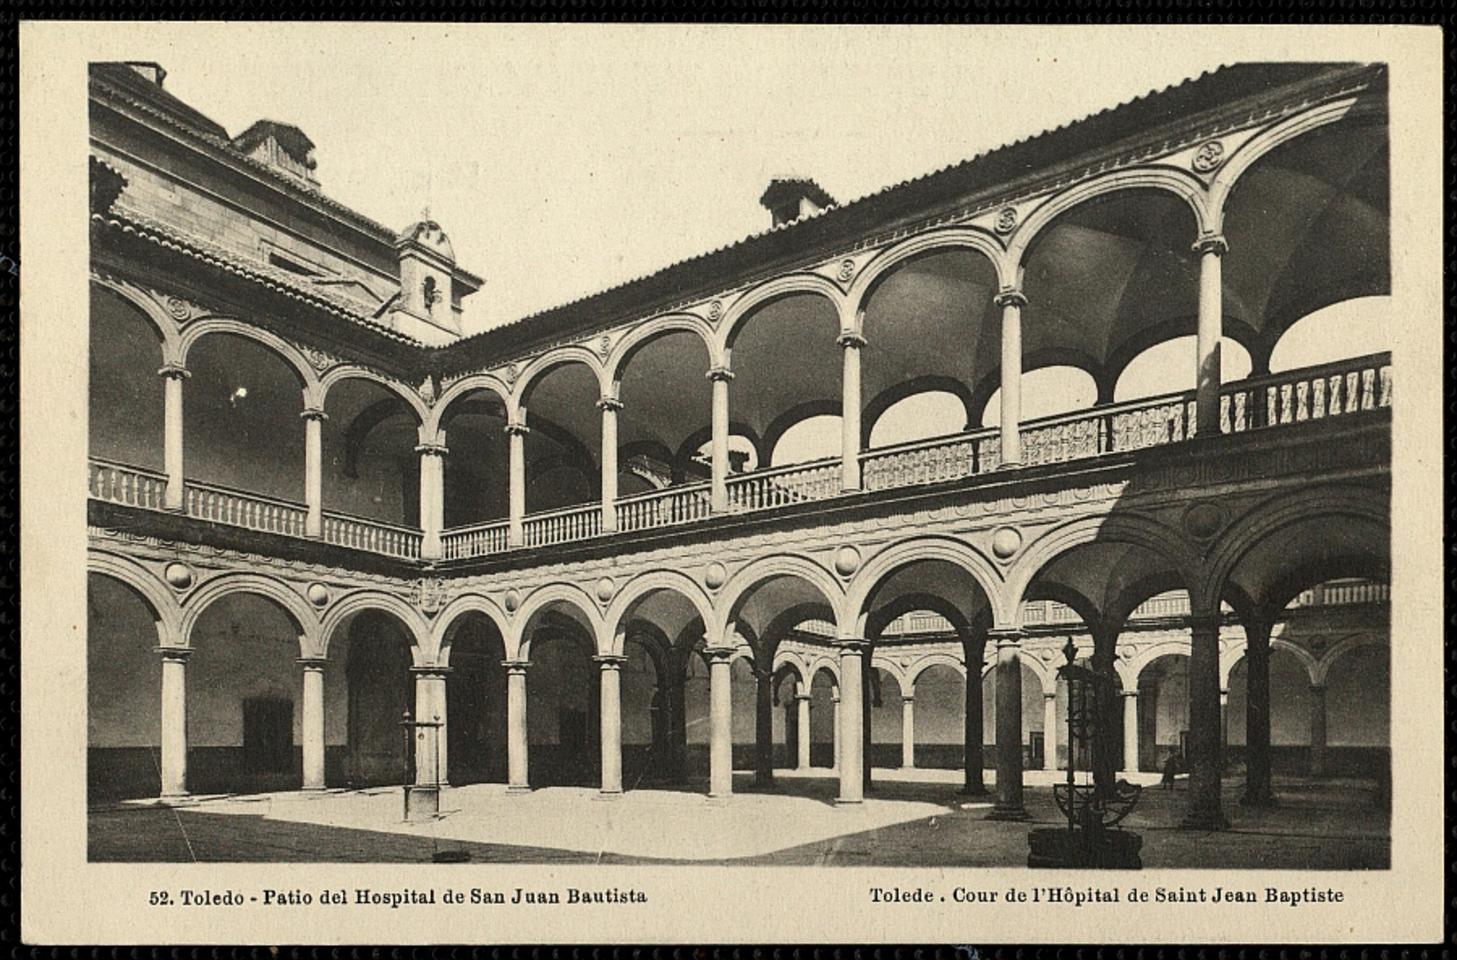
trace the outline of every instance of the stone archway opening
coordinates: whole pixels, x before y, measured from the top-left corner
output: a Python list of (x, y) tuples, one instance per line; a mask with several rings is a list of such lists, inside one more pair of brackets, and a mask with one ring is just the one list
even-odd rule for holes
[(481, 613), (470, 611), (461, 615), (447, 636), (450, 670), (446, 682), (447, 706), (448, 780), (453, 785), (476, 783), (505, 783), (508, 775), (507, 678), (503, 663), (506, 656), (503, 638), (493, 619)]

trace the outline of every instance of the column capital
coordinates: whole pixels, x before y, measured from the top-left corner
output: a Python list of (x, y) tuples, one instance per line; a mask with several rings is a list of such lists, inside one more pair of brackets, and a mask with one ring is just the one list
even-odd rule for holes
[(1313, 695), (1319, 695), (1323, 696), (1327, 690), (1327, 684), (1323, 683), (1312, 683), (1309, 688)]
[(624, 405), (618, 397), (604, 396), (597, 401), (596, 405), (599, 410), (603, 412), (611, 411), (616, 412), (622, 410)]
[(326, 658), (320, 657), (300, 657), (295, 661), (306, 671), (322, 671), (328, 662)]
[(1119, 691), (1120, 696), (1129, 699), (1137, 699), (1138, 695), (1138, 690), (1136, 689), (1124, 689)]
[(308, 421), (315, 421), (322, 422), (328, 419), (327, 413), (321, 408), (310, 407), (301, 411), (300, 415), (301, 419)]
[(915, 694), (902, 694), (902, 704), (908, 704), (915, 702)]
[(158, 371), (158, 375), (167, 379), (185, 379), (191, 376), (190, 371), (178, 361), (169, 361), (162, 366)]
[(1057, 692), (1055, 689), (1050, 691), (1046, 690), (1043, 691), (1043, 696), (1045, 700), (1054, 701), (1057, 696)]
[(831, 692), (831, 698), (832, 702), (836, 703), (840, 703), (840, 692), (837, 685)]
[(409, 668), (410, 672), (418, 677), (436, 678), (445, 679), (454, 669), (450, 667), (441, 665), (427, 665), (423, 666), (412, 666)]
[(857, 349), (867, 346), (867, 340), (863, 335), (850, 331), (840, 332), (836, 339), (837, 345), (843, 348), (853, 347)]
[(506, 670), (508, 674), (525, 674), (528, 668), (532, 666), (532, 662), (524, 660), (503, 660), (500, 665)]
[(863, 638), (840, 638), (835, 641), (835, 645), (842, 655), (848, 654), (863, 655), (868, 652), (873, 645), (869, 639)]
[(596, 655), (592, 657), (593, 662), (597, 663), (604, 670), (617, 670), (628, 661), (628, 657), (624, 655), (617, 655)]
[(737, 653), (737, 649), (730, 647), (706, 647), (703, 654), (712, 661), (717, 661), (726, 663), (731, 662)]
[(185, 663), (192, 655), (194, 651), (192, 647), (169, 646), (158, 646), (153, 648), (153, 652), (161, 656), (163, 660), (176, 661)]
[(811, 693), (807, 692), (799, 692), (794, 695), (794, 699), (797, 701), (812, 701), (813, 697)]
[(987, 641), (992, 643), (997, 648), (1010, 646), (1019, 647), (1026, 634), (1022, 628), (997, 628), (989, 629), (986, 634)]
[(993, 303), (999, 308), (1004, 308), (1008, 306), (1013, 306), (1018, 308), (1025, 307), (1028, 301), (1025, 295), (1019, 289), (1006, 289), (999, 292), (994, 296)]
[(726, 366), (716, 366), (709, 369), (705, 375), (708, 380), (718, 382), (728, 382), (734, 379), (734, 373)]
[(519, 435), (524, 437), (530, 433), (530, 429), (524, 422), (516, 421), (512, 421), (507, 424), (504, 429), (507, 436), (514, 436)]
[(1191, 631), (1213, 631), (1217, 632), (1222, 623), (1222, 616), (1217, 613), (1202, 613), (1198, 614), (1190, 613), (1189, 620)]
[(448, 449), (443, 443), (421, 443), (414, 447), (415, 452), (425, 456), (437, 456), (442, 458), (448, 454)]
[(1223, 234), (1208, 234), (1199, 238), (1192, 244), (1191, 249), (1198, 254), (1212, 253), (1221, 257), (1228, 249), (1228, 244)]

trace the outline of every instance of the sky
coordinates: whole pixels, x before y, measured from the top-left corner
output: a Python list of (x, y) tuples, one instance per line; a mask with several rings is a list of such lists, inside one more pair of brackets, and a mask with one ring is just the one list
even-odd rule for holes
[(1214, 69), (1227, 59), (1227, 46), (1176, 58), (1143, 55), (1126, 45), (1067, 43), (1069, 34), (1043, 30), (1015, 34), (1016, 44), (989, 28), (848, 28), (460, 26), (369, 25), (349, 35), (347, 44), (325, 28), (237, 24), (228, 45), (190, 43), (186, 29), (138, 45), (128, 58), (158, 60), (167, 70), (166, 88), (237, 133), (261, 117), (296, 124), (314, 140), (324, 193), (387, 225), (402, 228), (428, 208), (450, 236), (461, 265), (485, 277), (485, 288), (467, 301), (467, 333), (573, 300), (761, 231), (770, 223), (757, 198), (772, 176), (812, 176), (842, 203)]

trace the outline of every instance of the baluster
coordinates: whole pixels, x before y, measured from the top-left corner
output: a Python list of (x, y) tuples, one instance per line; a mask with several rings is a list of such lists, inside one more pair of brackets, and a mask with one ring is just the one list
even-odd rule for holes
[(1391, 404), (1392, 376), (1391, 367), (1388, 365), (1380, 368), (1379, 372), (1381, 388), (1379, 402), (1380, 407), (1389, 407)]
[(1362, 383), (1360, 409), (1364, 411), (1372, 410), (1376, 408), (1374, 387), (1376, 371), (1372, 369), (1366, 369), (1361, 372), (1361, 379)]
[(1358, 412), (1359, 408), (1359, 372), (1351, 371), (1345, 375), (1345, 396), (1346, 400), (1345, 409), (1346, 413)]
[(1323, 419), (1326, 411), (1326, 395), (1325, 390), (1326, 382), (1323, 377), (1316, 377), (1311, 384), (1311, 419)]
[(1294, 419), (1297, 423), (1309, 419), (1309, 381), (1302, 380), (1295, 384)]

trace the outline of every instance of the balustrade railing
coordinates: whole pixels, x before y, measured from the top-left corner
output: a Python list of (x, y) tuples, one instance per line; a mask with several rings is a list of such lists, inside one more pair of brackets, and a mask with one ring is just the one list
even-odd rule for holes
[(1000, 440), (996, 430), (989, 429), (973, 433), (911, 442), (872, 450), (861, 454), (861, 488), (867, 492), (955, 480), (989, 471), (999, 466)]
[(442, 557), (447, 560), (472, 558), (499, 553), (509, 549), (509, 523), (505, 519), (486, 522), (451, 529), (441, 535)]
[(601, 534), (601, 506), (597, 503), (574, 506), (526, 516), (523, 522), (524, 547), (537, 547), (590, 538)]
[(90, 497), (103, 501), (156, 510), (163, 509), (166, 484), (166, 477), (160, 473), (114, 462), (93, 459), (88, 462), (88, 484)]
[[(1391, 355), (1383, 353), (1232, 383), (1220, 391), (1220, 432), (1233, 434), (1390, 408), (1392, 397)], [(1023, 465), (1059, 463), (1180, 442), (1194, 435), (1195, 395), (1190, 391), (1038, 419), (1024, 423), (1020, 431)], [(992, 428), (876, 449), (861, 453), (861, 487), (868, 492), (956, 480), (987, 473), (1001, 465), (999, 433)], [(840, 459), (828, 459), (730, 476), (726, 485), (729, 512), (750, 512), (833, 498), (841, 492)], [(183, 509), (187, 516), (281, 535), (305, 537), (307, 510), (303, 505), (190, 480), (184, 486)], [(615, 505), (618, 531), (631, 532), (696, 522), (710, 515), (710, 486), (700, 482), (622, 498)], [(91, 498), (151, 510), (164, 510), (166, 477), (160, 472), (93, 458), (87, 468)], [(327, 512), (322, 523), (324, 542), (411, 560), (419, 556), (422, 534), (416, 529)], [(524, 547), (540, 547), (602, 535), (601, 505), (592, 503), (527, 516), (523, 522)], [(510, 550), (504, 520), (445, 530), (441, 540), (445, 559), (478, 557)]]
[(423, 536), (421, 531), (378, 521), (329, 512), (323, 514), (323, 540), (327, 543), (405, 559), (417, 559), (420, 555), (421, 542)]
[(753, 511), (824, 499), (837, 495), (841, 489), (841, 469), (839, 459), (816, 461), (731, 476), (726, 483), (729, 511)]
[(1392, 378), (1389, 352), (1238, 382), (1226, 389), (1221, 398), (1221, 432), (1233, 433), (1377, 410), (1391, 406)]
[(300, 504), (238, 491), (215, 484), (189, 481), (184, 484), (184, 509), (187, 516), (248, 529), (289, 536), (304, 536), (307, 508)]
[(616, 503), (617, 527), (620, 532), (631, 532), (692, 522), (709, 517), (711, 496), (710, 484), (696, 483), (689, 485), (671, 486), (663, 489), (621, 498)]

